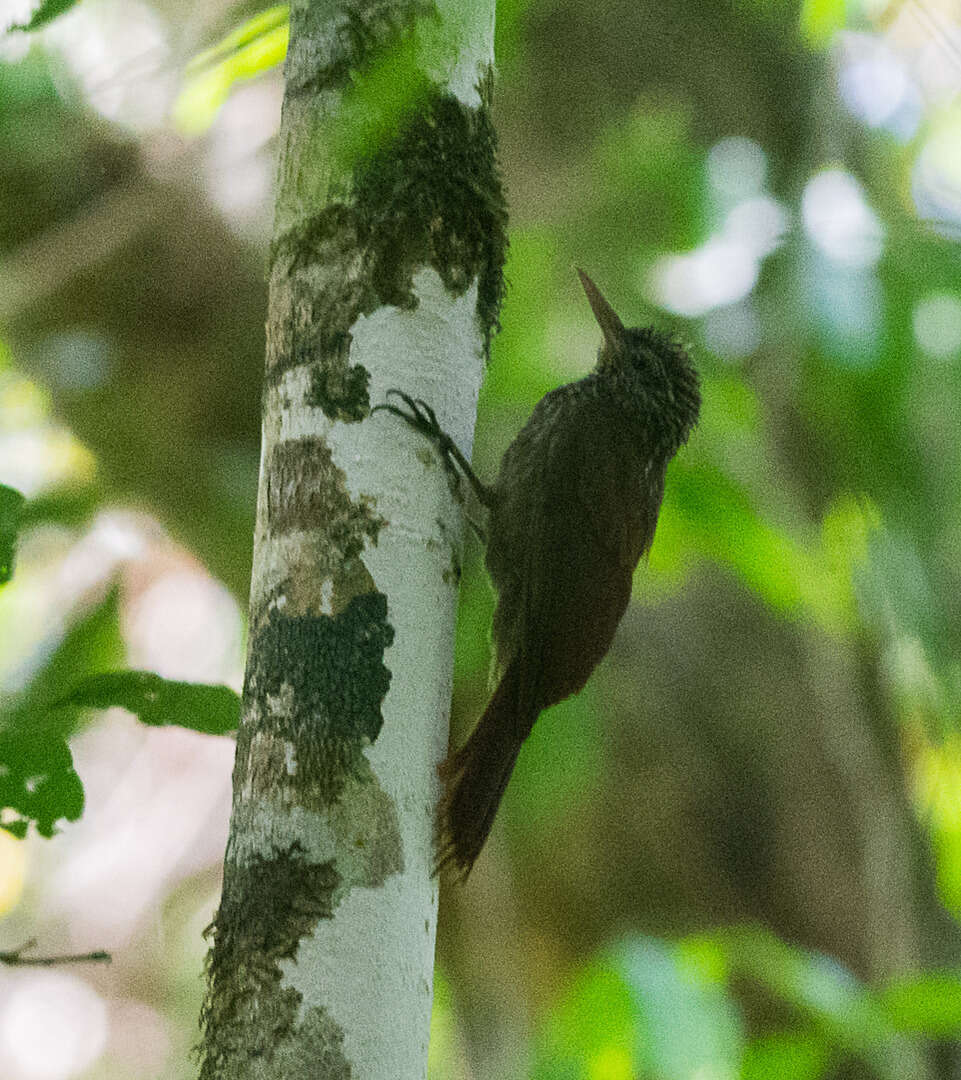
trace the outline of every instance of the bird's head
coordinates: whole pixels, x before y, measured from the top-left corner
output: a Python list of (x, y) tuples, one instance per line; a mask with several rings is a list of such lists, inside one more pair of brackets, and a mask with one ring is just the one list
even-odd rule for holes
[(578, 274), (593, 312), (602, 332), (603, 342), (598, 354), (596, 372), (623, 378), (626, 383), (652, 398), (655, 406), (675, 413), (675, 420), (685, 437), (697, 421), (700, 405), (699, 380), (686, 349), (672, 337), (651, 327), (627, 328), (588, 275), (578, 268)]

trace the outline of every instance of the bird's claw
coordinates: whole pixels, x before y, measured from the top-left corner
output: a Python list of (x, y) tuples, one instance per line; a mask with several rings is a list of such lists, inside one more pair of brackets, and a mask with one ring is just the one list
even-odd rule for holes
[(391, 388), (387, 392), (388, 398), (392, 395), (400, 397), (410, 411), (408, 412), (401, 408), (388, 402), (375, 406), (371, 411), (385, 410), (400, 417), (417, 430), (428, 436), (443, 443), (449, 439), (440, 427), (433, 409), (422, 399), (413, 397), (400, 390)]
[(398, 389), (392, 388), (387, 391), (387, 397), (394, 395), (401, 399), (409, 411), (387, 402), (374, 406), (370, 412), (382, 410), (387, 411), (401, 418), (417, 431), (433, 441), (440, 452), (446, 469), (451, 490), (457, 500), (463, 502), (461, 478), (455, 462), (457, 457), (453, 441), (441, 427), (437, 419), (435, 411), (422, 399), (413, 397)]

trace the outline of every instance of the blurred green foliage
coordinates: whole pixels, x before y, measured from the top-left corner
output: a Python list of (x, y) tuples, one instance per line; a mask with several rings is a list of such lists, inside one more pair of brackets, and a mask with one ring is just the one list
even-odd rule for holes
[[(640, 935), (624, 940), (582, 969), (544, 1022), (532, 1075), (540, 1080), (579, 1078), (618, 1080), (649, 1076), (664, 1080), (684, 1080), (702, 1075), (745, 1080), (798, 1080), (823, 1076), (827, 1067), (842, 1070), (858, 1057), (870, 1063), (876, 1075), (892, 1079), (905, 1077), (903, 1051), (917, 1035), (957, 1038), (961, 1033), (961, 974), (937, 973), (871, 990), (829, 957), (787, 946), (762, 928), (745, 928), (686, 938), (670, 945)], [(754, 1038), (746, 1036), (745, 1023), (730, 991), (738, 984), (765, 990), (785, 1008), (792, 1026)]]
[(288, 23), (289, 9), (285, 3), (258, 13), (227, 34), (220, 42), (197, 55), (188, 66), (186, 80), (175, 105), (173, 114), (176, 124), (184, 133), (195, 135), (207, 130), (235, 84), (256, 77), (281, 62), (286, 54), (289, 36)]
[[(240, 696), (228, 687), (165, 679), (152, 672), (128, 670), (102, 670), (122, 661), (124, 651), (118, 624), (117, 594), (114, 590), (79, 617), (50, 649), (23, 690), (11, 695), (0, 694), (0, 807), (7, 811), (0, 827), (22, 839), (32, 822), (41, 836), (51, 837), (60, 821), (77, 821), (84, 807), (83, 786), (74, 769), (67, 739), (81, 729), (85, 712), (119, 707), (137, 716), (142, 723), (153, 726), (177, 725), (210, 735), (227, 735), (239, 727)], [(12, 556), (18, 518), (23, 512), (23, 497), (8, 488), (0, 488), (0, 501), (8, 491), (9, 527), (3, 532)]]
[(6, 583), (12, 575), (17, 533), (19, 529), (23, 502), (23, 497), (18, 491), (0, 484), (0, 585)]
[(74, 6), (79, 0), (41, 0), (34, 8), (28, 21), (21, 24), (12, 24), (8, 29), (16, 31), (31, 32), (40, 29), (48, 23)]
[(83, 787), (74, 769), (68, 739), (77, 729), (75, 712), (52, 708), (84, 673), (120, 662), (123, 654), (117, 619), (117, 596), (113, 590), (100, 602), (79, 616), (59, 640), (49, 644), (33, 676), (20, 692), (0, 696), (0, 803), (6, 810), (0, 827), (22, 838), (32, 822), (41, 836), (52, 837), (60, 820), (76, 821), (83, 811)]

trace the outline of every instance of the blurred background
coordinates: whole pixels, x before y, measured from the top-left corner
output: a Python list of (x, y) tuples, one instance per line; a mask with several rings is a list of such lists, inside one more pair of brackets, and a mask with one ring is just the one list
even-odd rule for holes
[[(653, 0), (512, 0), (498, 5), (496, 120), (512, 220), (507, 296), (480, 407), (474, 465), (486, 478), (541, 394), (591, 367), (599, 335), (571, 266), (584, 266), (629, 326), (653, 322), (689, 342), (704, 383), (703, 421), (671, 468), (657, 537), (612, 651), (581, 695), (543, 716), (523, 752), (490, 841), (466, 887), (443, 896), (431, 1075), (572, 1080), (791, 1080), (957, 1078), (961, 1028), (961, 58), (959, 0)], [(14, 717), (89, 673), (123, 665), (240, 689), (257, 470), (266, 262), (287, 11), (247, 2), (85, 0), (35, 33), (0, 36), (0, 481), (26, 495), (15, 575), (0, 592), (0, 711)], [(96, 716), (70, 743), (87, 807), (51, 839), (0, 834), (0, 951), (36, 938), (41, 953), (111, 950), (111, 966), (0, 969), (0, 1074), (11, 1080), (179, 1080), (193, 1075), (205, 928), (217, 902), (230, 796), (231, 740), (174, 728), (150, 729), (116, 709)], [(465, 554), (452, 733), (462, 739), (485, 703), (491, 596), (476, 546)], [(0, 28), (30, 19), (32, 0), (3, 0)]]

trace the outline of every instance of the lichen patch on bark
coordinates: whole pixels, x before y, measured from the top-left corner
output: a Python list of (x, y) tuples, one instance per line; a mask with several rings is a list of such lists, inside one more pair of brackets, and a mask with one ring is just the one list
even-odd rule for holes
[(344, 1035), (339, 1025), (320, 1006), (313, 1006), (306, 1010), (302, 1019), (277, 1039), (273, 1056), (276, 1063), (270, 1069), (252, 1073), (251, 1080), (274, 1080), (278, 1075), (288, 1080), (350, 1080), (354, 1074), (343, 1050)]
[[(318, 920), (332, 917), (334, 892), (340, 879), (332, 864), (310, 862), (296, 843), (289, 848), (241, 865), (227, 859), (221, 908), (208, 931), (214, 942), (207, 963), (208, 990), (202, 1014), (205, 1036), (201, 1048), (201, 1080), (230, 1076), (235, 1080), (283, 1076), (297, 1080), (328, 1074), (311, 1071), (279, 1071), (276, 1056), (284, 1053), (285, 1035), (290, 1036), (300, 1027), (297, 1018), (302, 998), (298, 990), (282, 986), (281, 960), (295, 958), (302, 937), (312, 932)], [(329, 1053), (337, 1044), (336, 1033), (324, 1031), (324, 1045)]]
[[(211, 931), (213, 944), (208, 961), (208, 993), (204, 1009), (201, 1080), (230, 1076), (239, 1080), (350, 1075), (340, 1052), (340, 1035), (324, 1012), (313, 1006), (298, 1020), (303, 995), (284, 983), (280, 961), (295, 959), (301, 939), (313, 933), (319, 920), (331, 918), (347, 889), (377, 886), (404, 868), (396, 806), (382, 789), (362, 751), (379, 736), (382, 724), (381, 705), (391, 679), (383, 658), (395, 635), (387, 619), (386, 598), (377, 591), (355, 597), (339, 615), (290, 615), (273, 608), (253, 631), (246, 680), (244, 718), (238, 735), (233, 829), (236, 836), (272, 836), (270, 853), (249, 852), (235, 842), (228, 850), (222, 901)], [(332, 857), (318, 859), (316, 847), (324, 845)], [(327, 1059), (328, 1072), (317, 1073), (319, 1059)], [(304, 1046), (315, 1044), (317, 1055), (307, 1054)], [(316, 836), (305, 831), (313, 823)]]
[[(308, 788), (297, 791), (297, 802), (291, 806), (290, 788), (265, 790), (259, 779), (267, 773), (267, 763), (289, 758), (296, 772), (296, 757), (288, 752), (290, 744), (258, 732), (251, 741), (247, 770), (250, 782), (234, 809), (235, 821), (244, 827), (244, 836), (252, 838), (249, 849), (256, 854), (269, 836), (271, 846), (282, 849), (296, 843), (317, 863), (335, 860), (340, 882), (330, 898), (335, 909), (350, 888), (378, 888), (392, 875), (402, 873), (405, 867), (397, 808), (365, 760), (356, 774), (345, 776), (338, 801), (330, 806), (316, 789)], [(243, 843), (235, 843), (231, 856), (240, 863), (248, 857)], [(317, 802), (311, 802), (310, 793), (317, 794)]]
[(303, 95), (315, 96), (324, 91), (347, 88), (358, 73), (369, 67), (374, 60), (413, 31), (418, 20), (437, 14), (433, 0), (407, 0), (406, 4), (393, 0), (354, 0), (351, 4), (333, 12), (328, 4), (308, 3), (292, 4), (286, 92), (288, 96)]
[(267, 494), (268, 528), (272, 536), (294, 530), (309, 531), (331, 549), (331, 560), (335, 565), (360, 556), (366, 539), (376, 544), (379, 531), (387, 522), (373, 510), (373, 498), (362, 495), (355, 503), (347, 491), (344, 473), (333, 463), (327, 443), (321, 438), (304, 438), (280, 443), (273, 448), (265, 465), (265, 481)]

